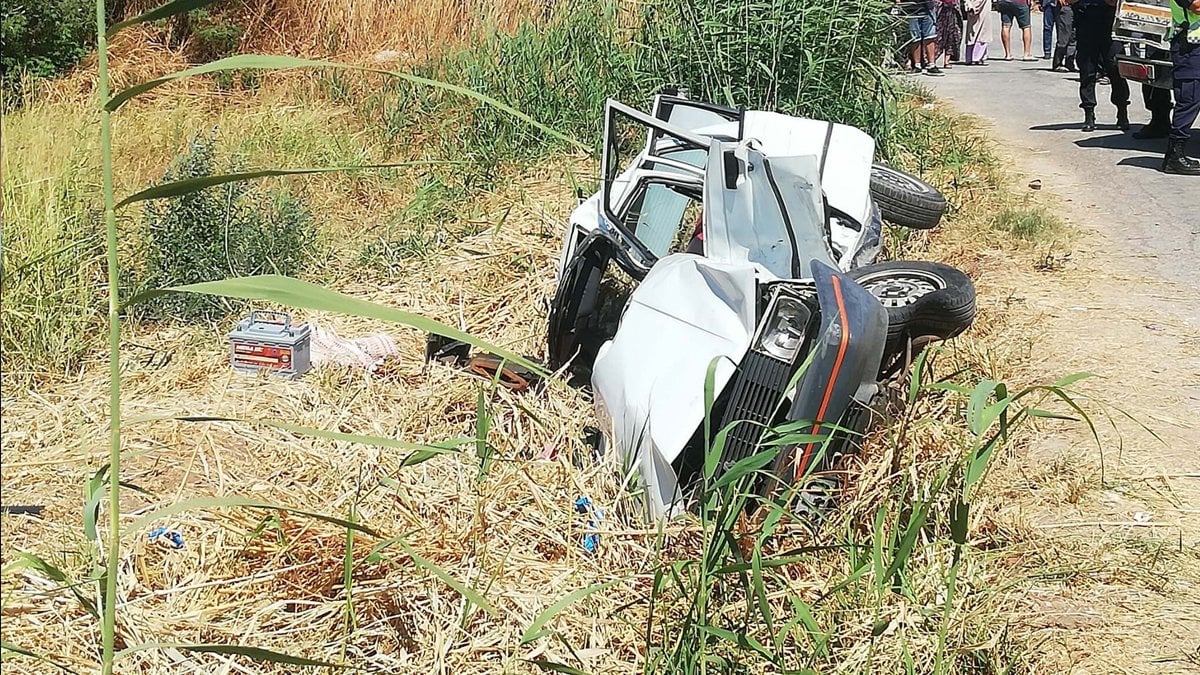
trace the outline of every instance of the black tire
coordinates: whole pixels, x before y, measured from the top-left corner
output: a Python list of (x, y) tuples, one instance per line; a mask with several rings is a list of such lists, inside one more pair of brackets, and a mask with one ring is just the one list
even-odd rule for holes
[(598, 348), (598, 344), (593, 345), (595, 337), (594, 313), (597, 303), (601, 280), (608, 266), (610, 258), (607, 242), (601, 236), (593, 235), (580, 244), (576, 253), (565, 267), (552, 301), (548, 318), (547, 344), (547, 362), (552, 369), (558, 369), (575, 358), (575, 367), (590, 370), (595, 355), (593, 347)]
[(909, 339), (930, 336), (944, 340), (957, 336), (972, 324), (976, 313), (976, 294), (974, 284), (966, 274), (950, 266), (934, 262), (892, 261), (863, 266), (850, 271), (849, 275), (881, 301), (888, 313), (888, 334), (886, 350), (890, 354), (903, 350)]
[(938, 225), (947, 208), (946, 199), (936, 188), (915, 176), (884, 165), (876, 164), (872, 166), (870, 181), (870, 190), (872, 197), (880, 209), (883, 219), (894, 224), (914, 229), (932, 229)]

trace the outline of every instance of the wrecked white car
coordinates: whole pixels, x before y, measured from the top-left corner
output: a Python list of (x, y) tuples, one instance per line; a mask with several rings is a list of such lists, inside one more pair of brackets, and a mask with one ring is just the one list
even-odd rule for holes
[(765, 428), (791, 421), (811, 422), (811, 433), (826, 435), (825, 442), (780, 447), (769, 468), (782, 485), (798, 485), (824, 472), (856, 443), (873, 407), (878, 407), (882, 382), (903, 370), (925, 341), (954, 337), (972, 324), (976, 297), (969, 277), (951, 267), (929, 262), (873, 262), (880, 251), (881, 218), (909, 227), (933, 227), (946, 205), (936, 190), (916, 178), (874, 163), (873, 138), (854, 127), (768, 112), (734, 110), (673, 95), (658, 96), (651, 116), (611, 100), (607, 106), (601, 190), (582, 201), (571, 215), (560, 260), (560, 278), (549, 316), (548, 365), (569, 370), (579, 383), (590, 383), (606, 438), (638, 473), (650, 514), (657, 517), (681, 511), (702, 469), (705, 446), (705, 381), (714, 363), (710, 434), (738, 422), (727, 436), (717, 473), (758, 452)]

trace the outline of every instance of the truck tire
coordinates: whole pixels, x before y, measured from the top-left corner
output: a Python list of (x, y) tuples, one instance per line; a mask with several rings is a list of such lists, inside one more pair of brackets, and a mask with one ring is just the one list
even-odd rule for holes
[(911, 174), (880, 164), (874, 164), (871, 169), (870, 190), (872, 197), (880, 209), (883, 219), (894, 224), (914, 229), (931, 229), (937, 226), (946, 210), (947, 203), (943, 195), (933, 186)]

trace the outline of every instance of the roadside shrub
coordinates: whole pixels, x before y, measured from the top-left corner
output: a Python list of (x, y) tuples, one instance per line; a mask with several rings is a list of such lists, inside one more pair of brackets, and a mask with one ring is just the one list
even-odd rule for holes
[(0, 4), (0, 81), (3, 87), (6, 105), (18, 104), (23, 94), (22, 78), (44, 78), (56, 75), (75, 65), (91, 50), (95, 39), (94, 6), (90, 0), (9, 0)]
[[(618, 27), (617, 6), (612, 3), (587, 3), (574, 1), (555, 4), (554, 13), (543, 25), (524, 24), (512, 35), (496, 33), (476, 46), (446, 59), (439, 70), (446, 76), (463, 85), (498, 98), (533, 117), (583, 141), (600, 141), (604, 101), (610, 96), (627, 100), (640, 92), (631, 40)], [(555, 139), (539, 138), (528, 126), (514, 123), (511, 117), (488, 106), (474, 105), (460, 127), (458, 141), (473, 149), (478, 161), (490, 164), (505, 158), (528, 158), (558, 145)]]
[(689, 89), (694, 98), (706, 99), (737, 107), (776, 110), (855, 125), (877, 136), (887, 132), (886, 102), (892, 98), (883, 56), (891, 49), (893, 21), (879, 3), (847, 3), (836, 0), (662, 0), (647, 5), (643, 12), (643, 47), (638, 51), (639, 69)]
[(244, 31), (239, 24), (226, 17), (214, 13), (206, 9), (198, 9), (189, 13), (188, 18), (191, 25), (191, 52), (198, 61), (211, 61), (233, 54), (238, 47)]
[[(271, 273), (295, 275), (309, 268), (316, 250), (316, 225), (309, 211), (295, 198), (283, 192), (254, 193), (241, 183), (231, 183), (148, 204), (146, 210), (145, 267), (140, 286), (150, 288), (200, 282), (229, 277)], [(213, 319), (235, 308), (229, 301), (190, 294), (180, 294), (159, 299), (146, 310), (148, 318)], [(215, 153), (212, 140), (200, 138), (191, 143), (186, 151), (164, 175), (164, 182), (214, 175)]]

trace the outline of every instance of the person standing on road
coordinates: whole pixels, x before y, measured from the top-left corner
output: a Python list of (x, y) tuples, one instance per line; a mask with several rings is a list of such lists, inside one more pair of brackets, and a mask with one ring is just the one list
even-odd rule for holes
[[(1142, 87), (1142, 94), (1145, 107), (1151, 114), (1151, 121), (1133, 134), (1134, 138), (1140, 140), (1167, 138), (1171, 125), (1172, 97), (1169, 89), (1155, 87), (1143, 82)], [(1170, 61), (1171, 57), (1169, 53), (1153, 47), (1147, 47), (1146, 58), (1150, 59)]]
[(1059, 0), (1043, 0), (1043, 45), (1046, 59), (1052, 59), (1052, 71), (1057, 72), (1075, 72), (1076, 41), (1073, 23), (1074, 11), (1070, 4), (1063, 3)]
[(1023, 54), (1023, 61), (1031, 61), (1036, 60), (1032, 53), (1032, 37), (1030, 0), (1001, 0), (997, 4), (997, 10), (1002, 18), (1001, 40), (1005, 55), (1005, 60), (1012, 60), (1011, 35), (1012, 24), (1015, 20), (1022, 32)]
[(1096, 130), (1095, 113), (1097, 102), (1095, 91), (1096, 84), (1102, 73), (1107, 73), (1111, 85), (1110, 100), (1117, 109), (1117, 127), (1127, 131), (1130, 127), (1128, 116), (1129, 94), (1128, 83), (1117, 70), (1115, 57), (1121, 45), (1112, 39), (1112, 30), (1115, 17), (1115, 0), (1061, 0), (1073, 6), (1077, 41), (1077, 58), (1080, 75), (1080, 106), (1084, 112), (1083, 132), (1091, 132)]
[(1200, 0), (1172, 0), (1172, 22), (1176, 30), (1171, 42), (1173, 92), (1175, 101), (1167, 148), (1162, 168), (1167, 173), (1186, 175), (1200, 175), (1200, 161), (1186, 156), (1186, 146), (1191, 134), (1191, 128), (1200, 113)]
[(943, 60), (943, 68), (950, 69), (952, 61), (960, 61), (961, 55), (963, 18), (960, 0), (937, 0), (936, 25), (938, 51)]
[(1054, 34), (1056, 23), (1060, 8), (1058, 0), (1041, 0), (1040, 4), (1043, 22), (1042, 40), (1043, 52), (1043, 58), (1048, 60), (1052, 58), (1052, 51), (1054, 44)]
[(988, 0), (963, 0), (966, 12), (966, 52), (964, 61), (968, 65), (987, 65), (988, 45), (991, 33), (990, 20), (990, 8)]
[(923, 67), (927, 75), (943, 75), (942, 71), (936, 66), (937, 40), (935, 9), (936, 0), (895, 0), (896, 3), (907, 7), (909, 14), (909, 27), (912, 44), (913, 73), (920, 73)]

